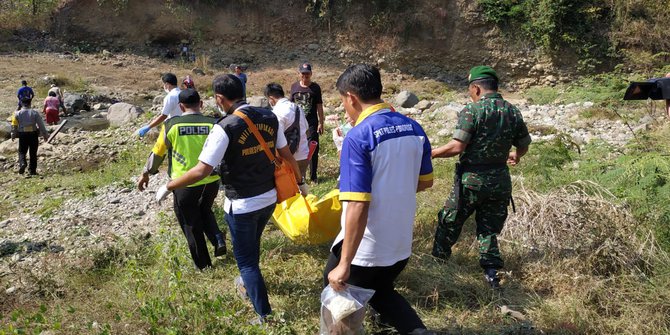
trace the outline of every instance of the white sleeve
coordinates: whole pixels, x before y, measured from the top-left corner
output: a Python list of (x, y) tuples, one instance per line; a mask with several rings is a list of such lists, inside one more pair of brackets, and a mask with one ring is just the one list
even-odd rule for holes
[(287, 146), (288, 144), (284, 134), (284, 128), (282, 124), (278, 122), (277, 142), (275, 147), (279, 149)]
[(287, 129), (292, 121), (289, 121), (290, 107), (290, 105), (285, 103), (281, 103), (283, 104), (277, 104), (273, 110), (273, 111), (278, 119), (280, 125), (282, 125), (284, 129)]
[(199, 161), (212, 167), (217, 167), (222, 161), (230, 141), (228, 136), (221, 126), (215, 124), (211, 132), (208, 136), (199, 157)]
[(163, 103), (163, 108), (161, 114), (163, 115), (170, 116), (170, 113), (172, 109), (170, 96), (169, 94), (164, 98)]

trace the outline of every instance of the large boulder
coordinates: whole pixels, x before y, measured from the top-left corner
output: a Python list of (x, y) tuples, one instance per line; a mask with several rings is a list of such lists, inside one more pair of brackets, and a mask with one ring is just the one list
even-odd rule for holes
[(69, 93), (64, 93), (63, 98), (63, 102), (68, 113), (76, 113), (82, 110), (90, 110), (90, 106), (88, 105), (87, 100), (85, 96), (79, 94)]
[(421, 100), (419, 103), (414, 106), (414, 108), (416, 108), (422, 111), (423, 111), (430, 108), (434, 103), (430, 101), (426, 100)]
[(408, 91), (402, 91), (396, 96), (395, 100), (396, 106), (399, 106), (405, 108), (410, 108), (415, 106), (419, 101), (418, 97), (413, 93)]
[(144, 112), (140, 107), (135, 106), (131, 104), (120, 102), (121, 103), (116, 103), (110, 106), (108, 110), (107, 118), (112, 126), (120, 126), (124, 124), (128, 123), (137, 118)]
[(73, 114), (77, 113), (82, 110), (90, 111), (90, 107), (87, 102), (84, 96), (77, 94), (68, 93), (64, 93), (63, 100), (66, 109), (68, 113)]
[(458, 113), (466, 106), (455, 102), (451, 102), (447, 104), (438, 104), (431, 107), (429, 111), (429, 118), (432, 120), (455, 121), (458, 117)]
[(5, 140), (4, 142), (0, 143), (0, 154), (6, 155), (7, 156), (15, 154), (18, 152), (18, 139), (17, 141)]
[(0, 140), (2, 139), (6, 139), (10, 138), (11, 132), (11, 124), (8, 122), (0, 122)]

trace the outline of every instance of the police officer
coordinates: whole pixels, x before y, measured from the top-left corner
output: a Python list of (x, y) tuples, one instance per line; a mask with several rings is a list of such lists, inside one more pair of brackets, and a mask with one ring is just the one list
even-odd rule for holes
[[(511, 181), (507, 164), (516, 165), (528, 149), (531, 139), (521, 114), (517, 108), (502, 98), (498, 91), (499, 80), (495, 71), (489, 66), (478, 66), (470, 69), (468, 92), (473, 102), (467, 105), (458, 115), (458, 119), (453, 138), (448, 144), (432, 150), (432, 158), (460, 156), (456, 168), (453, 189), (443, 208), (438, 212), (438, 221), (432, 255), (447, 260), (451, 254), (451, 247), (456, 243), (464, 223), (469, 216), (476, 212), (477, 236), (480, 254), (480, 265), (484, 270), (486, 280), (492, 288), (500, 287), (497, 272), (504, 264), (498, 247), (497, 236), (501, 231), (508, 213), (507, 208), (511, 198)], [(510, 152), (512, 146), (516, 147), (516, 151)]]
[[(179, 106), (184, 114), (171, 118), (163, 124), (160, 135), (149, 157), (143, 173), (137, 181), (138, 190), (143, 191), (149, 183), (149, 175), (158, 173), (158, 169), (167, 154), (170, 158), (168, 172), (171, 179), (178, 178), (198, 163), (198, 159), (206, 139), (217, 120), (201, 114), (202, 102), (198, 93), (193, 88), (179, 92)], [(220, 176), (216, 175), (211, 175), (186, 187), (174, 190), (174, 210), (183, 232), (187, 240), (191, 255), (195, 264), (200, 270), (212, 265), (203, 233), (208, 237), (215, 248), (215, 256), (220, 256), (226, 253), (225, 239), (217, 224), (212, 208), (213, 203), (218, 193)]]
[(24, 97), (21, 101), (21, 109), (14, 112), (11, 124), (12, 125), (11, 136), (12, 141), (18, 137), (19, 141), (19, 174), (23, 174), (28, 165), (26, 161), (26, 154), (30, 153), (29, 175), (37, 175), (37, 152), (39, 144), (39, 135), (41, 134), (46, 142), (48, 138), (48, 134), (42, 118), (38, 112), (31, 108), (31, 98)]
[(259, 265), (261, 235), (276, 206), (277, 194), (275, 189), (274, 166), (246, 122), (251, 122), (270, 150), (276, 150), (281, 158), (292, 167), (295, 176), (298, 181), (301, 177), (296, 161), (291, 153), (281, 127), (276, 116), (268, 109), (252, 107), (245, 102), (242, 82), (236, 76), (229, 74), (215, 77), (213, 85), (217, 107), (226, 114), (214, 127), (206, 142), (200, 155), (198, 164), (180, 177), (172, 180), (157, 192), (157, 198), (163, 197), (167, 192), (181, 188), (211, 175), (215, 167), (220, 167), (225, 193), (224, 212), (231, 236), (233, 251), (241, 276), (235, 282), (239, 292), (249, 297), (259, 318), (254, 321), (264, 322), (271, 311), (267, 289)]

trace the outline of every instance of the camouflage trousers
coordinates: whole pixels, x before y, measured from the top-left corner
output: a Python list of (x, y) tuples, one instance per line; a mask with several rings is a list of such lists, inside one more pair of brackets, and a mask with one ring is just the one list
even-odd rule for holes
[(496, 236), (501, 232), (508, 214), (508, 207), (511, 195), (511, 189), (496, 186), (490, 187), (482, 187), (478, 190), (471, 189), (466, 186), (462, 186), (462, 191), (460, 197), (460, 206), (456, 203), (455, 190), (453, 189), (443, 209), (438, 212), (438, 220), (432, 254), (437, 258), (448, 259), (451, 255), (451, 248), (457, 241), (461, 233), (463, 225), (468, 218), (476, 211), (476, 231), (480, 254), (479, 261), (482, 268), (493, 268), (498, 269), (503, 267), (504, 263), (501, 257)]

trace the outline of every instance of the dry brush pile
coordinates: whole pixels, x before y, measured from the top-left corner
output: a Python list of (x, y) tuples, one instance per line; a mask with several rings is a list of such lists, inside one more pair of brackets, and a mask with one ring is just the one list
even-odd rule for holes
[(515, 189), (516, 214), (510, 215), (501, 237), (521, 266), (517, 269), (520, 273), (524, 286), (538, 298), (537, 303), (526, 306), (526, 312), (541, 328), (572, 333), (663, 333), (670, 330), (670, 282), (667, 271), (670, 267), (670, 256), (660, 248), (648, 226), (638, 223), (627, 204), (598, 184), (588, 181), (579, 181), (545, 193), (539, 193), (525, 188), (522, 182), (517, 182)]
[(659, 247), (651, 231), (643, 231), (625, 204), (620, 204), (614, 195), (596, 183), (588, 181), (579, 181), (546, 193), (540, 193), (525, 188), (522, 182), (517, 183), (514, 198), (517, 212), (510, 216), (501, 238), (525, 247), (533, 252), (564, 258), (575, 256), (580, 257), (592, 270), (592, 274), (605, 276), (626, 269), (636, 269), (643, 272), (653, 266), (652, 262), (659, 261), (668, 262), (668, 256)]

